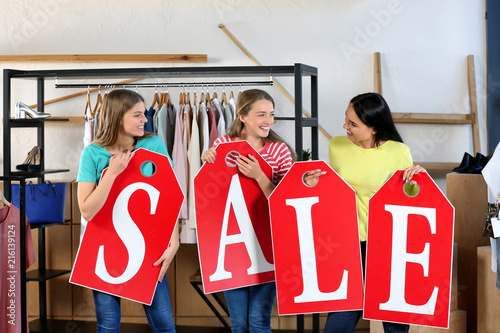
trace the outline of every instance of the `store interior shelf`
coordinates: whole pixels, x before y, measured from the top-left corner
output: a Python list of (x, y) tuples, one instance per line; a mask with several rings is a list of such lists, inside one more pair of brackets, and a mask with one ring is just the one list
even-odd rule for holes
[(28, 271), (26, 274), (26, 281), (43, 281), (59, 276), (70, 273), (70, 270), (61, 270), (47, 269), (44, 271), (36, 270)]

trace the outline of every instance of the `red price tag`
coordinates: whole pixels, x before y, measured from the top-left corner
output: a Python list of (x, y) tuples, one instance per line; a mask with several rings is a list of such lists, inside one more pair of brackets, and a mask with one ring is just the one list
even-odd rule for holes
[(249, 153), (258, 159), (261, 168), (270, 180), (272, 176), (272, 169), (246, 140), (219, 144), (216, 149), (217, 156), (214, 163), (205, 163), (194, 178), (195, 204), (199, 257), (203, 284), (205, 293), (209, 293), (268, 282), (274, 281), (274, 273), (268, 204), (267, 199), (255, 180), (244, 176), (238, 170), (235, 161), (239, 155), (248, 156)]
[[(324, 161), (296, 162), (273, 192), (269, 198), (271, 217), (279, 315), (353, 310), (362, 310), (363, 292), (362, 271), (355, 191)], [(315, 186), (309, 187), (302, 181), (306, 171), (320, 169), (326, 172)]]
[(104, 206), (88, 224), (82, 239), (69, 282), (142, 303), (150, 305), (153, 299), (160, 267), (153, 265), (160, 257), (168, 246), (173, 232), (184, 196), (170, 164), (169, 157), (141, 148), (136, 151), (126, 168), (115, 180)]
[(412, 179), (418, 182), (419, 193), (407, 195), (404, 190), (405, 183), (402, 178), (403, 171), (399, 169), (369, 201), (368, 230), (364, 318), (386, 321), (445, 328), (449, 325), (450, 300), (454, 219), (454, 208), (427, 173), (419, 173)]

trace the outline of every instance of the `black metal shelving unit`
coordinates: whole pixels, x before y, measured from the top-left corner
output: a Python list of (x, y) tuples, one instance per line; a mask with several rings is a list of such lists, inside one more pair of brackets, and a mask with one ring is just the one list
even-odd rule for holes
[[(37, 145), (44, 149), (45, 122), (54, 121), (64, 121), (64, 119), (11, 119), (11, 89), (13, 80), (37, 80), (37, 111), (44, 112), (45, 92), (45, 83), (47, 79), (62, 79), (81, 80), (123, 78), (140, 78), (144, 80), (158, 78), (196, 78), (257, 77), (261, 76), (282, 77), (294, 77), (294, 88), (295, 108), (294, 117), (280, 117), (276, 120), (294, 121), (295, 127), (295, 150), (300, 161), (302, 157), (304, 128), (310, 128), (311, 152), (313, 161), (318, 159), (318, 73), (317, 68), (299, 63), (288, 66), (237, 66), (215, 67), (173, 67), (139, 68), (83, 69), (31, 70), (4, 69), (3, 84), (3, 122), (4, 176), (7, 176), (4, 185), (6, 199), (11, 198), (9, 177), (16, 175), (28, 178), (37, 178), (39, 182), (43, 182), (46, 174), (65, 172), (70, 170), (44, 170), (44, 153), (41, 158), (42, 172), (20, 172), (11, 170), (11, 132), (13, 128), (24, 128), (31, 127), (37, 129)], [(70, 272), (59, 270), (45, 270), (45, 228), (51, 225), (40, 225), (38, 229), (39, 253), (39, 270), (28, 274), (20, 284), (25, 295), (25, 281), (38, 281), (40, 288), (39, 296), (40, 304), (40, 318), (35, 323), (31, 331), (54, 332), (58, 329), (50, 326), (51, 320), (47, 320), (46, 305), (46, 280)], [(310, 110), (311, 117), (307, 118), (302, 116), (303, 102), (304, 78), (310, 78), (310, 97), (311, 101)], [(304, 323), (303, 316), (297, 316), (297, 332), (304, 332)], [(319, 332), (319, 316), (315, 315), (313, 331)], [(53, 326), (61, 325), (56, 321)]]

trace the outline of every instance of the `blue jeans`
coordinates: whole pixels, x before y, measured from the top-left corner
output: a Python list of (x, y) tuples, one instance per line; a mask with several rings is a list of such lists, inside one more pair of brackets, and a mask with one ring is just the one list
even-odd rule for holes
[[(354, 332), (357, 324), (362, 315), (363, 311), (342, 311), (340, 312), (332, 312), (328, 314), (327, 321), (324, 329), (324, 333), (345, 333)], [(389, 333), (409, 332), (409, 325), (389, 322), (383, 322), (384, 332)], [(366, 259), (366, 242), (362, 241), (360, 244), (361, 253), (362, 257), (363, 277), (364, 280), (364, 270)]]
[(274, 301), (276, 294), (276, 286), (273, 282), (223, 291), (229, 309), (231, 324), (231, 331), (234, 333), (246, 333), (249, 328), (250, 333), (265, 332), (271, 332), (271, 314)]
[[(165, 277), (161, 283), (157, 283), (157, 287), (155, 293), (151, 306), (143, 305), (148, 322), (152, 332), (159, 333), (175, 333), (175, 327), (171, 306), (169, 289), (167, 281)], [(97, 333), (118, 333), (121, 319), (121, 314), (120, 297), (115, 296), (98, 291), (93, 290), (93, 294), (97, 321)]]
[[(357, 324), (362, 315), (362, 311), (344, 311), (342, 312), (332, 312), (328, 314), (327, 321), (324, 329), (324, 333), (345, 333), (354, 332)], [(384, 332), (389, 333), (405, 333), (409, 332), (409, 325), (389, 322), (383, 322)]]

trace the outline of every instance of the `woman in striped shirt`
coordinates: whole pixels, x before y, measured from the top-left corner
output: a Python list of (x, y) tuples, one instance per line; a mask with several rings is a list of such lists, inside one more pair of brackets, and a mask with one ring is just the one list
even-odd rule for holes
[[(214, 163), (216, 156), (215, 147), (220, 143), (246, 140), (262, 157), (272, 168), (272, 180), (269, 180), (261, 169), (256, 157), (251, 155), (245, 156), (240, 155), (236, 161), (239, 170), (243, 175), (256, 180), (263, 193), (268, 197), (279, 182), (290, 168), (295, 158), (295, 153), (271, 128), (274, 121), (274, 100), (267, 92), (257, 89), (251, 89), (241, 93), (237, 100), (236, 117), (229, 129), (228, 135), (220, 137), (214, 141), (214, 146), (205, 152), (202, 157), (202, 162)], [(252, 332), (271, 332), (271, 312), (276, 293), (276, 287), (274, 282), (224, 291), (230, 314), (232, 332), (245, 333), (248, 329)]]

